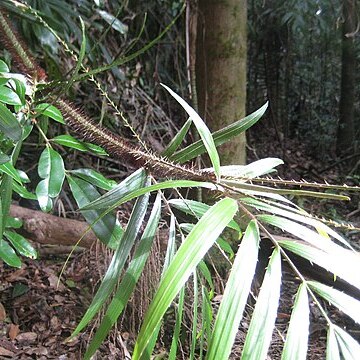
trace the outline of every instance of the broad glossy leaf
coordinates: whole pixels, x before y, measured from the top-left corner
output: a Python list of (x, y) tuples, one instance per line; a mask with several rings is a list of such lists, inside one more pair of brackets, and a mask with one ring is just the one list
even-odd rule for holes
[(52, 105), (47, 103), (41, 103), (35, 107), (35, 112), (38, 114), (44, 115), (60, 123), (65, 124), (65, 122), (61, 113), (59, 109)]
[(22, 236), (21, 235), (11, 231), (5, 231), (4, 234), (6, 238), (10, 241), (13, 246), (20, 254), (24, 256), (32, 259), (36, 259), (37, 257), (37, 252), (29, 242), (28, 240), (27, 240)]
[(51, 211), (53, 204), (51, 197), (49, 195), (49, 178), (46, 179), (42, 180), (38, 183), (38, 184), (35, 190), (36, 196), (40, 207), (42, 211), (47, 212)]
[(0, 172), (8, 175), (21, 184), (23, 181), (18, 171), (13, 165), (11, 161), (8, 162), (0, 165)]
[[(237, 204), (235, 200), (228, 198), (224, 198), (210, 208), (195, 226), (191, 232), (186, 238), (176, 253), (168, 268), (163, 275), (157, 291), (146, 313), (133, 353), (133, 360), (140, 359), (149, 355), (148, 345), (152, 338), (154, 333), (167, 309), (173, 300), (195, 269), (197, 265), (202, 259), (237, 211)], [(146, 350), (148, 355), (143, 352)]]
[(6, 86), (0, 86), (0, 101), (3, 103), (10, 105), (22, 105), (22, 102), (18, 95), (13, 90)]
[(10, 111), (7, 107), (0, 103), (0, 131), (4, 133), (5, 135), (6, 136), (16, 142), (20, 140), (22, 136), (22, 129), (17, 119), (16, 118)]
[(203, 143), (209, 156), (215, 175), (219, 180), (220, 174), (220, 161), (219, 157), (214, 140), (209, 129), (201, 118), (191, 106), (179, 96), (168, 87), (163, 84), (161, 84), (179, 103), (184, 109), (192, 120), (197, 129)]
[(16, 182), (13, 182), (12, 187), (13, 191), (14, 191), (23, 198), (33, 200), (37, 200), (37, 196), (33, 193), (29, 192), (24, 186)]
[(18, 229), (22, 227), (23, 223), (23, 221), (21, 219), (12, 217), (11, 216), (7, 216), (6, 219), (6, 225), (5, 223), (6, 228), (14, 228)]
[(81, 168), (82, 169), (71, 170), (70, 173), (74, 174), (78, 177), (89, 182), (90, 183), (95, 186), (108, 191), (112, 189), (117, 185), (116, 181), (105, 178), (101, 173), (97, 172), (93, 169)]
[(46, 147), (43, 151), (40, 157), (38, 167), (38, 173), (41, 178), (48, 180), (48, 194), (50, 197), (54, 197), (58, 196), (62, 188), (63, 183), (65, 176), (65, 172), (64, 163), (61, 155), (50, 147)]
[(212, 336), (207, 355), (207, 359), (212, 360), (228, 359), (234, 342), (249, 294), (258, 258), (258, 250), (260, 239), (259, 229), (256, 222), (252, 220), (247, 227), (233, 265), (231, 271), (219, 309), (216, 319)]
[(281, 279), (281, 260), (279, 248), (275, 248), (269, 262), (261, 288), (252, 317), (242, 353), (242, 359), (265, 359), (271, 340), (277, 314), (277, 310), (279, 302)]
[[(246, 130), (256, 123), (262, 116), (265, 112), (268, 106), (268, 102), (259, 109), (246, 117), (231, 124), (224, 128), (213, 133), (212, 135), (216, 146), (219, 146), (224, 143), (230, 140), (234, 137), (238, 135)], [(172, 161), (183, 163), (188, 161), (204, 153), (206, 149), (202, 141), (199, 140), (177, 152), (172, 156), (170, 157)]]
[(89, 143), (80, 141), (70, 135), (60, 135), (50, 140), (52, 141), (60, 145), (61, 145), (81, 151), (86, 152), (86, 151), (90, 151), (98, 155), (108, 155), (106, 151), (104, 150), (99, 146)]
[[(88, 211), (80, 211), (100, 241), (112, 248), (116, 248), (122, 236), (123, 231), (115, 216), (110, 213), (102, 216), (101, 211), (95, 210)], [(72, 193), (78, 206), (81, 207), (100, 197), (100, 194), (95, 187), (88, 182), (78, 178), (68, 176), (67, 179)]]
[(360, 302), (354, 298), (340, 291), (326, 285), (313, 281), (308, 281), (307, 283), (313, 291), (314, 291), (323, 298), (334, 305), (340, 310), (352, 318), (356, 322), (360, 325)]
[(30, 183), (30, 180), (27, 174), (22, 170), (16, 169), (18, 170), (16, 170), (18, 174), (21, 179), (21, 182), (24, 183)]
[(305, 360), (307, 354), (309, 330), (309, 314), (310, 316), (309, 307), (309, 301), (305, 284), (301, 284), (296, 295), (288, 329), (286, 340), (281, 359), (284, 360), (291, 360), (295, 359), (300, 360)]
[(0, 257), (4, 262), (10, 266), (20, 268), (21, 266), (21, 261), (19, 257), (16, 254), (14, 250), (8, 243), (8, 242), (3, 239), (0, 239)]
[(91, 342), (84, 357), (86, 359), (92, 356), (101, 344), (109, 332), (111, 328), (116, 322), (128, 302), (131, 295), (132, 295), (137, 282), (144, 268), (146, 261), (148, 258), (160, 218), (161, 210), (161, 194), (159, 193), (154, 204), (149, 220), (132, 259), (119, 286), (117, 291), (107, 310), (105, 316)]
[(111, 262), (96, 294), (82, 319), (71, 336), (74, 337), (83, 329), (102, 307), (107, 299), (110, 297), (117, 283), (122, 270), (133, 246), (147, 210), (149, 195), (146, 195), (138, 199), (134, 207), (127, 226), (122, 238), (114, 254)]

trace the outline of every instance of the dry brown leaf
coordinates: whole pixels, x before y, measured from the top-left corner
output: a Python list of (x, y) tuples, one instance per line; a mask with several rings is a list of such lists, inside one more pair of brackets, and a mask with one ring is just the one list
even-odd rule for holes
[(0, 357), (3, 358), (3, 357), (14, 358), (15, 354), (11, 351), (4, 348), (0, 346)]
[(18, 335), (20, 331), (19, 326), (20, 325), (11, 324), (10, 327), (8, 335), (11, 340), (14, 340)]
[(6, 312), (4, 307), (0, 301), (0, 321), (4, 321), (6, 318)]
[(33, 332), (24, 332), (19, 334), (16, 339), (19, 343), (29, 343), (34, 342), (37, 338), (37, 334)]

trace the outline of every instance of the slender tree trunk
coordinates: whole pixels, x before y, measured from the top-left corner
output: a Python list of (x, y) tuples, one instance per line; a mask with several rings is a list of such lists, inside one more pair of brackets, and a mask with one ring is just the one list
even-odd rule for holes
[(355, 88), (355, 81), (356, 59), (355, 53), (354, 38), (356, 30), (356, 13), (355, 0), (343, 0), (343, 13), (344, 21), (342, 29), (342, 62), (341, 85), (341, 91), (339, 107), (339, 123), (337, 137), (337, 151), (339, 154), (351, 151), (354, 143), (354, 110)]
[[(246, 95), (247, 16), (246, 0), (199, 0), (199, 7), (196, 66), (199, 112), (213, 132), (245, 116)], [(225, 144), (219, 148), (222, 164), (244, 164), (246, 160), (246, 141), (245, 134), (242, 134), (230, 142)]]

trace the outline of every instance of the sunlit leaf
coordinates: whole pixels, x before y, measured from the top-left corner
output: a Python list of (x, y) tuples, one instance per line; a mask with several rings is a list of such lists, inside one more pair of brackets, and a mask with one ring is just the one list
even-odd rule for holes
[(9, 156), (1, 152), (0, 153), (0, 165), (6, 163), (10, 161), (12, 159)]
[(237, 165), (221, 166), (220, 171), (221, 176), (236, 177), (243, 178), (247, 178), (249, 179), (261, 176), (269, 173), (273, 171), (275, 167), (284, 163), (281, 159), (273, 158), (266, 158), (253, 162), (247, 165)]
[(327, 341), (326, 356), (326, 360), (341, 360), (339, 347), (338, 344), (335, 333), (334, 328), (335, 327), (331, 325), (328, 329), (327, 336)]
[(23, 223), (23, 221), (21, 219), (12, 217), (11, 216), (7, 216), (6, 219), (6, 225), (5, 223), (6, 228), (14, 228), (18, 229), (22, 227)]
[[(262, 116), (265, 112), (269, 104), (267, 103), (251, 114), (246, 117), (231, 124), (213, 133), (212, 135), (216, 146), (219, 146), (224, 143), (231, 140), (233, 138), (246, 130), (256, 123)], [(204, 153), (206, 149), (202, 141), (199, 140), (184, 148), (180, 150), (170, 157), (173, 161), (181, 163), (186, 162)]]
[(265, 359), (270, 343), (275, 323), (280, 294), (281, 274), (281, 260), (279, 248), (275, 248), (269, 262), (261, 288), (252, 317), (242, 353), (242, 359)]
[(0, 101), (6, 104), (11, 105), (21, 105), (22, 103), (21, 99), (19, 97), (16, 92), (13, 91), (13, 90), (6, 86), (0, 86)]
[(360, 289), (360, 280), (358, 273), (359, 255), (349, 250), (344, 250), (339, 247), (339, 251), (335, 251), (327, 252), (317, 248), (304, 242), (291, 240), (279, 240), (278, 243), (286, 249), (320, 266), (353, 285), (359, 289)]
[(301, 284), (296, 295), (288, 329), (285, 343), (284, 348), (281, 359), (284, 360), (291, 360), (295, 359), (300, 360), (305, 360), (307, 354), (309, 330), (309, 303), (308, 299), (307, 290), (305, 284)]
[(0, 165), (0, 173), (4, 173), (8, 175), (21, 184), (23, 182), (21, 177), (17, 169), (15, 169), (11, 161), (8, 162)]
[(24, 186), (16, 182), (13, 182), (12, 187), (13, 190), (19, 195), (23, 198), (32, 200), (36, 200), (37, 198), (37, 196), (33, 193), (29, 192)]
[(135, 345), (133, 356), (133, 360), (139, 359), (145, 356), (144, 351), (150, 351), (147, 347), (153, 336), (155, 330), (159, 324), (168, 307), (194, 270), (197, 265), (235, 214), (237, 211), (237, 202), (229, 198), (224, 198), (210, 208), (195, 226), (177, 251), (170, 265), (164, 274), (157, 291), (148, 309)]
[[(309, 217), (304, 211), (304, 210), (288, 206), (284, 204), (278, 203), (269, 203), (252, 198), (241, 198), (242, 203), (253, 207), (259, 210), (265, 211), (291, 219), (311, 226), (316, 228), (317, 232), (322, 231), (321, 235), (323, 238), (323, 234), (327, 234), (331, 236), (347, 247), (351, 248), (351, 245), (337, 233), (328, 226), (320, 221), (316, 219)], [(328, 236), (327, 239), (324, 240), (328, 240)]]
[(52, 209), (53, 203), (51, 198), (49, 195), (49, 178), (40, 181), (37, 186), (35, 190), (36, 196), (40, 207), (42, 211), (47, 212), (48, 212)]
[(10, 71), (8, 65), (2, 60), (0, 60), (0, 72), (5, 72), (5, 73)]
[(343, 359), (346, 360), (356, 360), (359, 358), (360, 350), (360, 344), (346, 332), (343, 329), (336, 325), (333, 325), (336, 339)]
[(46, 147), (43, 151), (40, 157), (38, 165), (38, 173), (41, 178), (48, 181), (48, 197), (54, 197), (58, 196), (62, 188), (63, 183), (65, 176), (65, 172), (64, 163), (61, 155), (50, 147)]
[(179, 103), (184, 109), (192, 120), (195, 125), (208, 154), (215, 174), (219, 180), (220, 174), (220, 161), (218, 153), (215, 144), (214, 140), (208, 128), (202, 119), (190, 105), (174, 92), (170, 88), (163, 84), (161, 84)]
[(307, 283), (313, 291), (314, 291), (327, 301), (334, 305), (340, 310), (352, 318), (356, 322), (360, 325), (360, 301), (338, 290), (315, 281), (308, 281)]
[(258, 226), (253, 219), (248, 225), (237, 254), (229, 277), (216, 319), (212, 336), (207, 355), (207, 359), (212, 360), (223, 359), (225, 360), (229, 358), (231, 350), (248, 297), (255, 270), (258, 257), (258, 250), (260, 238)]
[[(197, 201), (185, 199), (172, 199), (168, 202), (174, 207), (182, 211), (187, 214), (200, 218), (210, 207), (209, 205)], [(231, 220), (231, 222), (229, 222), (228, 227), (237, 231), (241, 231), (239, 226), (236, 222), (235, 220)]]

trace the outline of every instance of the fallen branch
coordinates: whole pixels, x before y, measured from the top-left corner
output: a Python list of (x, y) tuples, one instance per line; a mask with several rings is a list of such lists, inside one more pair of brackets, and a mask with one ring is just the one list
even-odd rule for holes
[[(33, 210), (15, 205), (11, 205), (10, 214), (13, 217), (20, 218), (23, 222), (23, 227), (17, 231), (28, 239), (29, 239), (42, 244), (63, 245), (75, 245), (89, 226), (86, 222), (65, 218), (63, 218), (47, 214), (40, 211)], [(95, 243), (97, 239), (95, 235), (92, 231), (88, 231), (78, 246), (89, 248)]]

